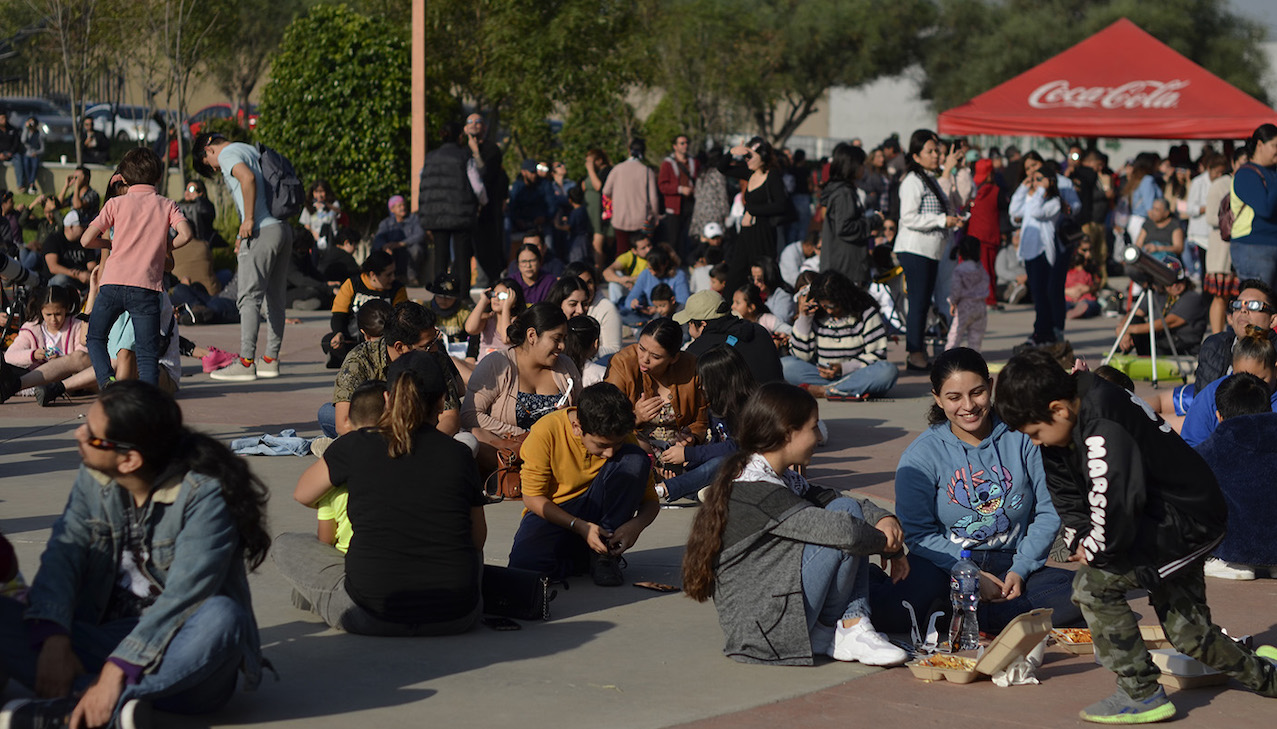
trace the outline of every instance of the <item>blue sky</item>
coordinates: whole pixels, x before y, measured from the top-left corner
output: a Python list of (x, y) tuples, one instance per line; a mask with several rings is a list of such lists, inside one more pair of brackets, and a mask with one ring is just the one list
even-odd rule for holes
[(1230, 0), (1230, 4), (1235, 12), (1245, 17), (1258, 21), (1268, 29), (1268, 41), (1277, 40), (1277, 4), (1270, 0)]

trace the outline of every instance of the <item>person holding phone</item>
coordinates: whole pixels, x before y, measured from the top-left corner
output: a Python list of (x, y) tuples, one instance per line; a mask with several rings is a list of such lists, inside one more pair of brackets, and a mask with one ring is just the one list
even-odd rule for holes
[(1029, 290), (1034, 303), (1035, 319), (1032, 336), (1029, 341), (1035, 345), (1048, 344), (1063, 338), (1063, 332), (1055, 329), (1057, 298), (1062, 320), (1064, 302), (1063, 279), (1059, 280), (1059, 291), (1054, 290), (1052, 273), (1057, 259), (1061, 254), (1056, 242), (1056, 226), (1062, 213), (1063, 207), (1055, 173), (1043, 165), (1027, 175), (1025, 182), (1012, 198), (1010, 212), (1012, 219), (1020, 225), (1019, 259), (1024, 261)]
[(467, 319), (465, 329), (473, 342), (477, 341), (476, 361), (480, 361), (493, 352), (502, 350), (510, 346), (507, 337), (508, 330), (515, 317), (521, 313), (525, 307), (522, 289), (514, 279), (504, 278), (481, 294), (479, 301)]

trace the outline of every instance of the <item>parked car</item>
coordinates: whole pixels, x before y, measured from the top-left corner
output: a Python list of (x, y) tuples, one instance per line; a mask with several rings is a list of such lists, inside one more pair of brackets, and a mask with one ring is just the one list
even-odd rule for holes
[(85, 113), (85, 117), (93, 118), (95, 128), (114, 140), (131, 143), (156, 141), (162, 134), (161, 126), (152, 118), (150, 109), (146, 106), (101, 103), (89, 107)]
[(187, 134), (192, 139), (199, 134), (203, 125), (212, 120), (236, 118), (240, 126), (250, 129), (255, 129), (258, 119), (257, 106), (250, 104), (247, 110), (247, 124), (245, 124), (245, 110), (241, 108), (236, 115), (230, 103), (221, 103), (204, 107), (189, 117), (187, 124)]
[(41, 129), (49, 143), (74, 143), (76, 126), (70, 113), (65, 109), (46, 99), (35, 97), (0, 97), (0, 107), (9, 113), (10, 123), (19, 128), (29, 116), (35, 116), (41, 124)]

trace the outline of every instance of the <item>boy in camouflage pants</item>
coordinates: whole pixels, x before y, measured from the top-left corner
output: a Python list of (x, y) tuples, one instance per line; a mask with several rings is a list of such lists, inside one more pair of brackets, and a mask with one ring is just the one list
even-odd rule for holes
[(1228, 638), (1212, 622), (1205, 596), (1204, 560), (1223, 538), (1228, 511), (1217, 482), (1204, 460), (1136, 396), (1087, 372), (1066, 374), (1049, 354), (1039, 349), (1014, 356), (998, 376), (995, 401), (1002, 420), (1040, 445), (1052, 499), (1064, 525), (1064, 537), (1080, 566), (1074, 581), (1074, 600), (1086, 618), (1100, 663), (1117, 674), (1117, 692), (1079, 712), (1082, 719), (1096, 723), (1131, 724), (1165, 721), (1175, 716), (1175, 708), (1158, 683), (1159, 672), (1148, 653), (1125, 595), (1131, 590), (1144, 588), (1174, 648), (1230, 675), (1262, 696), (1277, 697), (1277, 649), (1266, 645), (1253, 652)]

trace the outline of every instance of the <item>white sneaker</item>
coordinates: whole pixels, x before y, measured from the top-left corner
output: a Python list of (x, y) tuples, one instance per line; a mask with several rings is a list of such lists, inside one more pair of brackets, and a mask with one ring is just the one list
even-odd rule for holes
[(237, 358), (235, 361), (223, 368), (210, 373), (210, 378), (215, 380), (228, 381), (253, 381), (257, 379), (256, 363), (245, 366), (242, 359)]
[(1204, 570), (1206, 576), (1221, 579), (1248, 581), (1256, 579), (1255, 571), (1251, 566), (1243, 564), (1227, 562), (1214, 557), (1210, 557), (1205, 561)]
[(328, 447), (333, 443), (335, 439), (327, 436), (319, 436), (311, 440), (310, 449), (311, 454), (321, 458)]
[(830, 657), (840, 661), (857, 661), (865, 665), (880, 666), (891, 666), (903, 664), (908, 658), (908, 654), (902, 649), (894, 645), (882, 634), (876, 631), (868, 618), (861, 618), (858, 623), (850, 627), (844, 627), (841, 621), (837, 624)]
[(131, 699), (123, 705), (116, 723), (120, 729), (150, 729), (153, 725), (150, 702), (135, 699)]
[(274, 359), (268, 362), (264, 358), (255, 362), (256, 368), (256, 374), (258, 378), (274, 378), (279, 377), (280, 373), (279, 359)]

